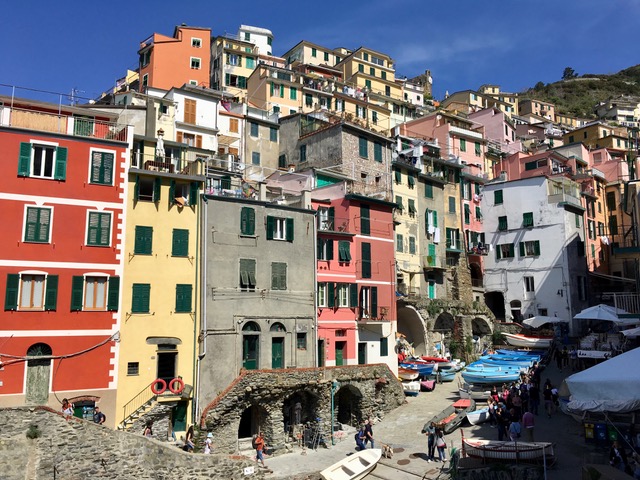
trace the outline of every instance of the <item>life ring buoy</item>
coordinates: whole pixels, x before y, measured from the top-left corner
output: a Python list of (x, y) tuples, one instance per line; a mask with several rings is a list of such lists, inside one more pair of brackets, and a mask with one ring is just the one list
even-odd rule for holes
[[(167, 390), (167, 385), (166, 381), (160, 378), (159, 378), (155, 380), (151, 386), (151, 390), (154, 394), (158, 395), (163, 393)], [(157, 387), (160, 386), (160, 388)]]
[[(185, 387), (184, 381), (180, 378), (174, 378), (169, 382), (168, 387), (170, 391), (174, 394), (181, 394)], [(176, 388), (175, 385), (177, 382), (178, 386)]]

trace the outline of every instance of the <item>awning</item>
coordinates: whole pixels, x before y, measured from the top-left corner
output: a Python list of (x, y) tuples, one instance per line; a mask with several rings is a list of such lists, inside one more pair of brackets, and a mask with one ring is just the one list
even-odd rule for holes
[(240, 140), (240, 138), (227, 135), (218, 135), (217, 137), (219, 146), (228, 146), (232, 145)]

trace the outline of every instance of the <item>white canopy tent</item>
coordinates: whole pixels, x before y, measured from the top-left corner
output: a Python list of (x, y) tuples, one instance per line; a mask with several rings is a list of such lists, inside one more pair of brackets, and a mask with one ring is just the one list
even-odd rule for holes
[(560, 323), (567, 323), (568, 320), (556, 317), (542, 316), (534, 316), (523, 320), (523, 323), (533, 328), (537, 328), (547, 323), (553, 323), (551, 324)]
[(636, 367), (640, 362), (640, 347), (612, 358), (581, 372), (572, 375), (565, 380), (570, 392), (570, 400), (567, 406), (572, 410), (602, 412), (615, 412), (624, 413), (640, 409), (640, 370)]
[(625, 337), (634, 338), (640, 336), (640, 326), (635, 328), (625, 330), (621, 330), (621, 332)]

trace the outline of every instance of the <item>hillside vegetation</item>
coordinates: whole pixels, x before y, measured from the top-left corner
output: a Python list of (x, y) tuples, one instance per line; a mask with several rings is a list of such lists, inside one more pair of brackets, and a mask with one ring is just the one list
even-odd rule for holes
[(583, 118), (595, 118), (594, 107), (599, 102), (622, 95), (632, 95), (640, 97), (640, 64), (611, 75), (597, 74), (586, 74), (548, 84), (540, 82), (533, 87), (521, 93), (521, 98), (533, 98), (555, 104), (557, 111)]

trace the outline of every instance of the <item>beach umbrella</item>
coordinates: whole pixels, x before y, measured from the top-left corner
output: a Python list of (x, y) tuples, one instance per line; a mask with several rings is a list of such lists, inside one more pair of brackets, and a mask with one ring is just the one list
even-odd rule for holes
[(623, 330), (619, 333), (621, 333), (627, 337), (635, 338), (636, 337), (640, 336), (640, 327), (630, 329), (626, 330)]
[(523, 323), (533, 328), (537, 328), (547, 323), (564, 323), (568, 322), (568, 320), (556, 317), (543, 316), (539, 315), (540, 316), (534, 316), (523, 320)]
[(619, 318), (618, 315), (628, 313), (623, 310), (619, 309), (603, 304), (600, 304), (595, 306), (586, 308), (572, 318), (582, 320), (592, 320), (609, 321), (617, 323), (626, 323), (624, 320)]

